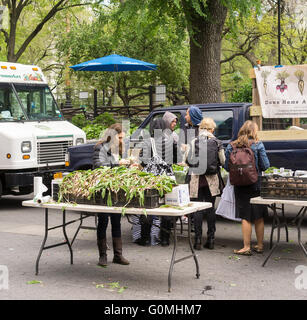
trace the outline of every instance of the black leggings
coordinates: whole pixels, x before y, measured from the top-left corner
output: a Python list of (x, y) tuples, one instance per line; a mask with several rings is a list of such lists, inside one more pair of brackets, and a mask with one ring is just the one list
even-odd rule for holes
[(109, 218), (110, 216), (112, 230), (111, 228), (112, 239), (113, 238), (120, 238), (121, 236), (121, 214), (100, 213), (98, 216), (97, 237), (98, 240), (105, 239), (106, 237), (106, 232), (108, 224)]
[(212, 204), (212, 208), (197, 212), (193, 214), (195, 231), (195, 236), (197, 237), (201, 237), (202, 235), (202, 224), (204, 216), (206, 217), (208, 230), (207, 231), (207, 237), (213, 239), (215, 234), (216, 228), (216, 217), (214, 207), (216, 197), (211, 196), (211, 194), (208, 186), (204, 187), (200, 187), (198, 197), (197, 199), (193, 199), (194, 201), (205, 202), (211, 202)]

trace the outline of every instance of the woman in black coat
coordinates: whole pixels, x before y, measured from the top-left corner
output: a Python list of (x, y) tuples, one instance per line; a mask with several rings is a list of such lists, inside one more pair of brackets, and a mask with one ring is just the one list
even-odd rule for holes
[[(112, 125), (107, 129), (102, 138), (94, 147), (93, 162), (94, 169), (103, 166), (108, 166), (112, 167), (127, 164), (127, 160), (121, 159), (120, 158), (124, 153), (124, 141), (123, 141), (125, 134), (123, 131), (121, 124), (116, 123)], [(99, 260), (98, 265), (103, 266), (107, 266), (107, 247), (106, 234), (109, 218), (110, 217), (112, 228), (111, 232), (112, 234), (114, 257), (112, 262), (124, 265), (128, 265), (129, 261), (122, 256), (121, 224), (121, 214), (114, 214), (104, 213), (98, 215), (97, 238), (97, 243), (99, 251)]]
[[(167, 175), (173, 175), (172, 166), (173, 163), (177, 163), (177, 143), (174, 138), (173, 131), (168, 126), (165, 120), (158, 118), (151, 123), (150, 130), (150, 138), (145, 141), (145, 152), (141, 152), (141, 165), (145, 168), (143, 169), (156, 175), (166, 174)], [(160, 238), (162, 246), (168, 246), (172, 221), (171, 217), (163, 216), (161, 219), (161, 225)], [(150, 241), (150, 235), (153, 216), (149, 216), (141, 225), (141, 237), (136, 243), (143, 245), (148, 245)], [(165, 166), (160, 165), (158, 169), (155, 165), (147, 165), (151, 160), (153, 156), (157, 156), (165, 162)], [(176, 119), (175, 115), (168, 113), (172, 116)]]

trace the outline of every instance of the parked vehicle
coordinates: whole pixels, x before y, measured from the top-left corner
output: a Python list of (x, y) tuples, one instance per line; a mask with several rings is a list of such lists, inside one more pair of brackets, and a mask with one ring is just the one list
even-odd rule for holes
[[(213, 118), (217, 125), (215, 133), (215, 136), (222, 141), (225, 147), (230, 142), (236, 139), (239, 130), (245, 121), (251, 119), (250, 113), (251, 103), (218, 103), (216, 104), (201, 104), (197, 105), (203, 112), (204, 116)], [(306, 169), (307, 148), (307, 134), (306, 139), (296, 140), (283, 140), (266, 138), (263, 142), (267, 151), (271, 166), (288, 168), (295, 170), (302, 170)], [(152, 121), (158, 117), (162, 117), (165, 112), (169, 111), (177, 115), (178, 119), (177, 130), (184, 128), (186, 110), (190, 107), (188, 105), (154, 109), (143, 122), (140, 126), (132, 135), (129, 141), (130, 147), (141, 141), (146, 133), (145, 129), (149, 130), (149, 126)], [(92, 156), (94, 143), (92, 143), (68, 148), (69, 166), (66, 168), (70, 171), (82, 169), (88, 169), (92, 168)], [(187, 142), (181, 139), (181, 143)]]
[(65, 155), (68, 147), (86, 142), (85, 132), (65, 120), (58, 107), (45, 78), (40, 68), (36, 66), (13, 63), (0, 62), (0, 178), (0, 196), (8, 194), (18, 195), (32, 193), (34, 176), (42, 176), (44, 182), (48, 187), (54, 173), (65, 169)]

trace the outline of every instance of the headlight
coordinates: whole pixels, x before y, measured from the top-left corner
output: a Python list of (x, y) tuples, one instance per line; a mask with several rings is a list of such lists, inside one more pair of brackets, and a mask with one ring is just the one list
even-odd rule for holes
[(32, 149), (31, 144), (31, 142), (29, 141), (23, 141), (21, 145), (21, 149), (22, 153), (30, 153)]
[(76, 141), (76, 145), (84, 144), (84, 138), (77, 138)]
[(68, 167), (69, 167), (70, 163), (70, 156), (68, 152), (66, 152), (65, 155), (65, 166)]

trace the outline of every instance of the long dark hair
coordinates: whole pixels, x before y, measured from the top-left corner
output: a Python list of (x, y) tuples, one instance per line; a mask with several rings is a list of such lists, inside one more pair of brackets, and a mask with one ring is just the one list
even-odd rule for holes
[(110, 143), (110, 149), (115, 151), (118, 146), (119, 154), (122, 155), (124, 152), (124, 144), (121, 142), (119, 142), (119, 145), (116, 144), (115, 136), (123, 132), (123, 128), (121, 124), (119, 123), (114, 123), (116, 124), (112, 124), (109, 128), (108, 127), (105, 131), (101, 139), (97, 142), (96, 146), (101, 145), (106, 143)]

